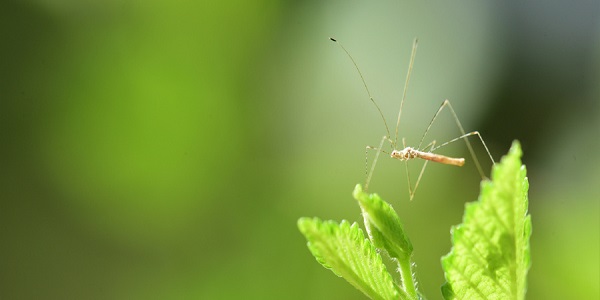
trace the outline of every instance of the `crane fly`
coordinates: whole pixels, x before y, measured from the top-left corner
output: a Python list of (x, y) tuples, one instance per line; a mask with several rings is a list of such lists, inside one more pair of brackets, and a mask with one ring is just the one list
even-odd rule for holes
[[(444, 164), (456, 166), (462, 166), (466, 163), (464, 158), (458, 158), (450, 157), (435, 153), (433, 151), (459, 140), (463, 138), (470, 153), (474, 163), (483, 180), (486, 178), (480, 164), (470, 143), (467, 137), (476, 135), (480, 140), (493, 164), (495, 163), (486, 144), (478, 131), (474, 131), (466, 133), (455, 112), (449, 100), (444, 100), (427, 127), (417, 147), (408, 147), (403, 137), (402, 142), (403, 149), (398, 150), (398, 130), (402, 114), (404, 104), (417, 50), (418, 40), (414, 40), (407, 74), (400, 105), (395, 131), (395, 137), (392, 139), (388, 125), (383, 113), (378, 104), (376, 103), (369, 90), (363, 75), (354, 59), (342, 44), (334, 38), (329, 39), (338, 44), (351, 60), (360, 77), (364, 87), (370, 100), (376, 107), (384, 123), (386, 130), (386, 135), (382, 138), (378, 147), (367, 146), (365, 153), (365, 172), (366, 174), (365, 191), (367, 191), (377, 163), (380, 152), (388, 153), (392, 158), (400, 160), (405, 162), (409, 191), (410, 200), (412, 200), (421, 180), (422, 176), (429, 161)], [(422, 147), (423, 143), (428, 132), (440, 113), (446, 107), (449, 109), (461, 134), (460, 136), (437, 146), (435, 140), (428, 144)], [(407, 161), (417, 158), (425, 160), (414, 187), (411, 183)], [(376, 154), (370, 169), (368, 169), (368, 150), (377, 150)], [(386, 141), (390, 143), (392, 150), (390, 153), (382, 150), (383, 145)]]

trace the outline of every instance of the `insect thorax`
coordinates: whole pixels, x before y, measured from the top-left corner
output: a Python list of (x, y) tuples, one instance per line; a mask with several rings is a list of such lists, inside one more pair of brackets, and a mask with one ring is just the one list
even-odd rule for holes
[(413, 159), (417, 157), (417, 153), (415, 149), (411, 147), (407, 147), (401, 150), (393, 150), (390, 157), (402, 160), (406, 160)]

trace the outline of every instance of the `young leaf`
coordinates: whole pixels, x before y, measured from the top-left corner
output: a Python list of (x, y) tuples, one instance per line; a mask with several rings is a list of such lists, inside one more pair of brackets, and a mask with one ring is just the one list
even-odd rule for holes
[(356, 185), (353, 195), (361, 207), (365, 221), (365, 226), (369, 235), (375, 246), (386, 250), (391, 257), (401, 259), (407, 259), (412, 255), (413, 247), (409, 239), (406, 235), (399, 217), (390, 205), (384, 201), (376, 194), (368, 194), (363, 191), (361, 185)]
[(526, 169), (522, 164), (520, 159), (522, 152), (519, 143), (514, 141), (508, 155), (502, 158), (501, 162), (495, 165), (492, 172), (492, 181), (484, 181), (481, 185), (481, 193), (477, 202), (467, 204), (462, 224), (452, 228), (452, 251), (441, 259), (447, 283), (441, 288), (445, 299), (524, 299), (526, 288), (526, 277), (530, 264), (529, 240), (531, 233), (531, 219), (527, 212), (528, 206)]
[(409, 299), (404, 293), (400, 291), (382, 261), (381, 257), (369, 240), (365, 238), (363, 232), (355, 222), (351, 226), (347, 221), (343, 221), (339, 224), (333, 221), (323, 221), (317, 218), (301, 218), (298, 222), (298, 227), (308, 241), (308, 247), (319, 263), (331, 270), (337, 275), (345, 279), (359, 290), (372, 299)]
[(408, 237), (405, 233), (399, 217), (390, 204), (384, 201), (376, 194), (368, 194), (363, 191), (361, 185), (356, 185), (353, 196), (358, 201), (362, 211), (366, 230), (371, 240), (375, 246), (380, 249), (385, 249), (390, 257), (395, 258), (398, 264), (401, 277), (401, 290), (407, 293), (413, 299), (418, 299), (420, 296), (416, 288), (416, 280), (414, 276), (411, 259), (413, 247)]

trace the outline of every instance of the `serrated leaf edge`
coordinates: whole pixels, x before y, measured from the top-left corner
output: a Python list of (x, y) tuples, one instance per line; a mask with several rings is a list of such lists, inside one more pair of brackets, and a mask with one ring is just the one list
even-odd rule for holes
[[(308, 240), (308, 247), (319, 263), (332, 271), (338, 276), (343, 278), (366, 295), (374, 299), (408, 299), (395, 283), (386, 268), (380, 255), (370, 240), (366, 239), (362, 230), (357, 223), (351, 224), (344, 220), (339, 224), (333, 221), (323, 221), (318, 218), (301, 218), (298, 222), (298, 227)], [(321, 245), (330, 246), (337, 245), (338, 249), (327, 249), (326, 253), (320, 248), (317, 236), (334, 238), (330, 241), (333, 245), (321, 241)]]

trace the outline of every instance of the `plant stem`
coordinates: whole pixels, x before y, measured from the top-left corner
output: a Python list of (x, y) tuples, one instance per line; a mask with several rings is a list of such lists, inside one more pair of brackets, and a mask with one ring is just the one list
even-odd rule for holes
[(412, 266), (409, 256), (404, 259), (398, 259), (399, 271), (401, 276), (402, 282), (402, 287), (406, 293), (410, 295), (412, 299), (418, 299), (418, 296), (416, 288), (416, 283), (413, 277)]

